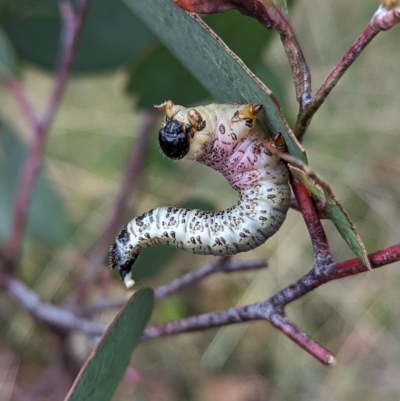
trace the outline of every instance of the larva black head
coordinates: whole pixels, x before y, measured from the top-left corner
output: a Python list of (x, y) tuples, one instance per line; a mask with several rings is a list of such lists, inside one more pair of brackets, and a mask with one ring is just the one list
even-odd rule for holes
[(175, 160), (181, 159), (188, 153), (189, 149), (189, 136), (190, 126), (186, 124), (181, 123), (176, 120), (169, 120), (164, 127), (160, 129), (159, 134), (159, 142), (162, 152), (168, 157)]

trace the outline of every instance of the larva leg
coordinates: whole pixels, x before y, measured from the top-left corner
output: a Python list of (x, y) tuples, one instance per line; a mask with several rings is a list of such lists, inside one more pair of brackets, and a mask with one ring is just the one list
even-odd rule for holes
[(285, 152), (286, 150), (286, 145), (284, 141), (283, 135), (280, 133), (279, 133), (273, 137), (271, 140), (264, 143), (264, 146), (274, 148), (281, 152)]
[(252, 127), (257, 115), (261, 110), (263, 106), (259, 104), (248, 104), (248, 105), (239, 111), (236, 112), (233, 117), (231, 121), (234, 122), (245, 121), (246, 125), (250, 128)]
[(165, 111), (168, 118), (171, 119), (173, 115), (173, 113), (172, 111), (175, 105), (174, 104), (171, 100), (169, 100), (157, 105), (153, 105), (154, 108), (160, 111)]
[(201, 115), (196, 109), (190, 109), (188, 113), (188, 118), (190, 125), (198, 131), (199, 131), (203, 130), (206, 126), (206, 122)]
[[(254, 104), (243, 105), (235, 104), (211, 105), (188, 109), (174, 104), (171, 100), (154, 107), (165, 112), (166, 122), (159, 132), (159, 140), (162, 151), (170, 158), (175, 159), (187, 158), (208, 166), (224, 175), (229, 183), (239, 194), (239, 200), (235, 205), (221, 212), (209, 212), (169, 207), (161, 207), (150, 211), (134, 219), (122, 229), (111, 250), (111, 266), (118, 270), (127, 287), (132, 286), (131, 270), (137, 257), (142, 249), (157, 244), (162, 244), (198, 254), (219, 255), (229, 255), (253, 249), (262, 244), (279, 229), (285, 218), (290, 202), (291, 195), (288, 180), (289, 175), (286, 166), (265, 145), (265, 134), (257, 125), (255, 119), (263, 106)], [(280, 149), (285, 145), (280, 135), (271, 141), (273, 146)]]

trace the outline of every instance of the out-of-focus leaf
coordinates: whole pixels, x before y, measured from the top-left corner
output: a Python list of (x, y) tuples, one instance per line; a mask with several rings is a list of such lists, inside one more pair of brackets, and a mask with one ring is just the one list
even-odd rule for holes
[[(86, 20), (73, 66), (73, 72), (90, 72), (111, 69), (135, 60), (156, 43), (155, 38), (143, 24), (143, 23), (131, 14), (122, 0), (93, 0)], [(37, 10), (31, 14), (11, 17), (6, 24), (5, 28), (16, 48), (25, 58), (45, 69), (53, 70), (56, 64), (59, 46), (61, 26), (59, 13), (55, 14), (50, 7), (54, 7), (54, 2), (50, 2), (48, 14), (43, 9), (41, 14)], [(44, 4), (38, 4), (43, 8)]]
[(132, 271), (132, 277), (135, 282), (141, 281), (156, 274), (168, 265), (176, 256), (178, 252), (177, 249), (166, 246), (158, 245), (160, 246), (153, 246), (142, 250), (138, 258)]
[(366, 249), (353, 223), (345, 210), (328, 185), (307, 168), (300, 168), (289, 164), (290, 170), (294, 177), (302, 183), (306, 187), (313, 197), (320, 201), (326, 208), (328, 218), (333, 222), (338, 231), (349, 247), (354, 253), (363, 263), (366, 267), (371, 268)]
[(0, 28), (0, 77), (4, 78), (8, 78), (14, 75), (16, 66), (15, 59), (14, 51), (10, 42), (7, 36), (4, 31)]
[(199, 198), (201, 199), (198, 198), (194, 199), (189, 199), (184, 202), (181, 206), (181, 207), (191, 209), (199, 209), (205, 211), (216, 211), (215, 205), (209, 201), (205, 199)]
[(149, 289), (142, 289), (133, 295), (128, 301), (112, 322), (100, 341), (96, 348), (91, 354), (78, 375), (65, 401), (110, 401), (126, 369), (129, 364), (131, 355), (150, 317), (154, 304), (154, 298), (153, 291)]
[[(62, 245), (66, 240), (69, 233), (69, 224), (61, 198), (45, 175), (42, 169), (37, 178), (28, 214), (27, 231), (35, 236), (40, 240), (51, 245)], [(14, 206), (14, 200), (20, 181), (21, 173), (21, 169), (24, 163), (27, 152), (26, 148), (12, 129), (3, 123), (0, 127), (0, 228), (0, 236), (6, 238), (9, 234)]]
[[(128, 91), (138, 96), (138, 106), (149, 108), (156, 102), (160, 103), (165, 100), (171, 98), (177, 104), (191, 104), (210, 96), (203, 86), (188, 72), (164, 46), (159, 46), (148, 56), (139, 64), (134, 68), (127, 86)], [(168, 75), (160, 74), (160, 70), (164, 71), (168, 71)]]
[(59, 14), (59, 8), (57, 3), (53, 0), (0, 0), (0, 19), (1, 23), (5, 23), (11, 18), (17, 17), (18, 18), (38, 16), (43, 17), (57, 17)]
[[(282, 116), (276, 98), (245, 66), (202, 21), (199, 17), (192, 16), (176, 8), (171, 1), (155, 0), (144, 2), (139, 2), (135, 0), (125, 0), (134, 13), (145, 22), (148, 26), (170, 49), (177, 57), (209, 91), (218, 102), (239, 102), (260, 103), (265, 105), (260, 117), (262, 125), (272, 134), (282, 133), (290, 153), (305, 162), (305, 154), (300, 144), (291, 136)], [(167, 80), (169, 71), (164, 71)]]

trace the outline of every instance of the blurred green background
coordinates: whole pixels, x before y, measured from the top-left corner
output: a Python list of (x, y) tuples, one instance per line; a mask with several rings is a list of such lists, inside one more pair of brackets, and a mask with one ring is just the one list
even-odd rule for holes
[[(360, 275), (327, 284), (288, 307), (288, 315), (310, 335), (337, 355), (337, 365), (330, 367), (323, 366), (267, 323), (257, 322), (156, 340), (138, 346), (131, 362), (142, 378), (137, 386), (123, 380), (114, 399), (164, 401), (193, 400), (222, 401), (343, 400), (347, 401), (398, 400), (400, 395), (400, 293), (397, 288), (400, 281), (399, 263)], [(72, 78), (48, 139), (43, 179), (50, 188), (37, 192), (57, 199), (45, 206), (48, 213), (36, 223), (31, 222), (31, 231), (25, 242), (20, 277), (44, 299), (59, 304), (70, 294), (83, 272), (85, 253), (92, 248), (102, 231), (119, 186), (126, 159), (138, 135), (144, 108), (167, 99), (185, 103), (211, 100), (164, 48), (141, 27), (130, 23), (131, 14), (121, 9), (126, 17), (126, 34), (120, 37), (121, 48), (102, 58), (108, 41), (94, 27), (92, 33), (102, 47), (83, 54), (75, 67), (80, 74)], [(315, 117), (304, 142), (312, 169), (327, 180), (355, 223), (369, 252), (400, 242), (400, 198), (399, 91), (400, 85), (398, 40), (400, 27), (377, 37), (344, 76)], [(298, 278), (312, 267), (312, 252), (302, 217), (291, 210), (283, 228), (261, 248), (235, 257), (244, 261), (265, 256), (271, 265), (268, 269), (255, 273), (212, 276), (177, 295), (157, 304), (152, 320), (158, 322), (262, 300)], [(55, 362), (54, 356), (63, 348), (71, 360), (70, 374), (76, 371), (85, 352), (85, 339), (72, 337), (63, 342), (20, 310), (4, 295), (0, 294), (0, 399), (19, 400)], [(311, 69), (314, 89), (318, 87), (367, 24), (379, 1), (295, 1), (290, 10), (291, 20)], [(237, 197), (217, 173), (191, 162), (172, 162), (160, 155), (155, 126), (143, 170), (132, 194), (127, 219), (159, 205), (182, 205), (193, 200), (222, 208), (232, 205)], [(265, 31), (255, 20), (230, 12), (206, 19), (227, 43), (276, 94), (283, 107), (286, 118), (293, 124), (297, 111), (293, 86), (286, 58), (277, 34)], [(44, 108), (53, 78), (44, 70), (52, 66), (51, 47), (57, 45), (56, 36), (44, 42), (37, 27), (48, 24), (57, 26), (57, 9), (50, 12), (46, 1), (39, 2), (44, 8), (28, 22), (18, 9), (19, 2), (9, 3), (2, 16), (5, 32), (14, 45), (20, 67), (17, 72), (29, 97), (38, 109)], [(152, 251), (144, 257), (143, 267), (160, 271), (139, 284), (157, 287), (211, 259), (180, 252), (157, 255)], [(24, 144), (31, 140), (30, 130), (10, 94), (2, 86), (0, 104), (2, 121)], [(353, 257), (331, 224), (325, 223), (334, 256), (339, 260)], [(4, 241), (7, 235), (7, 210), (12, 202), (11, 187), (2, 187), (0, 240)], [(60, 400), (70, 385), (68, 375), (64, 375), (51, 394), (40, 394), (34, 400)], [(109, 297), (120, 298), (127, 294), (116, 276)], [(3, 128), (1, 151), (4, 147), (7, 129)], [(99, 18), (108, 10), (98, 8)], [(92, 61), (102, 68), (93, 71)], [(101, 318), (109, 319), (110, 311)]]

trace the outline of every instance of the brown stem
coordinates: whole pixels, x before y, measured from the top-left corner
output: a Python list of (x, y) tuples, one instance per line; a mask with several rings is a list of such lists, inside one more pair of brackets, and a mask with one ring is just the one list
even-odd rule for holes
[[(15, 83), (9, 82), (7, 86), (14, 94), (28, 120), (31, 122), (34, 133), (34, 137), (27, 157), (22, 170), (22, 175), (15, 201), (15, 207), (13, 215), (11, 234), (6, 247), (6, 251), (8, 258), (14, 265), (17, 261), (20, 249), (27, 218), (27, 214), (36, 178), (41, 166), (41, 162), (49, 129), (58, 108), (67, 83), (69, 74), (85, 17), (89, 6), (90, 0), (81, 0), (78, 4), (77, 12), (75, 14), (70, 3), (63, 1), (60, 5), (60, 12), (62, 17), (63, 25), (60, 41), (60, 59), (57, 71), (53, 90), (49, 98), (47, 106), (42, 118), (36, 118), (33, 108), (21, 90)], [(12, 269), (9, 263), (7, 268)]]
[[(268, 266), (267, 260), (260, 259), (245, 261), (236, 261), (232, 260), (228, 257), (216, 257), (210, 262), (193, 271), (191, 271), (168, 284), (157, 287), (154, 291), (155, 299), (159, 300), (176, 293), (186, 287), (208, 276), (219, 272), (226, 273), (233, 273), (243, 271), (257, 270)], [(126, 300), (115, 301), (103, 300), (100, 299), (93, 305), (88, 306), (80, 310), (83, 316), (88, 316), (94, 313), (111, 309), (119, 309), (125, 304)]]
[(400, 5), (390, 9), (380, 6), (365, 29), (346, 53), (326, 79), (317, 92), (312, 98), (310, 102), (300, 109), (297, 119), (296, 125), (294, 130), (295, 134), (300, 141), (304, 135), (306, 130), (310, 123), (313, 116), (343, 75), (366, 47), (379, 32), (390, 29), (400, 22)]

